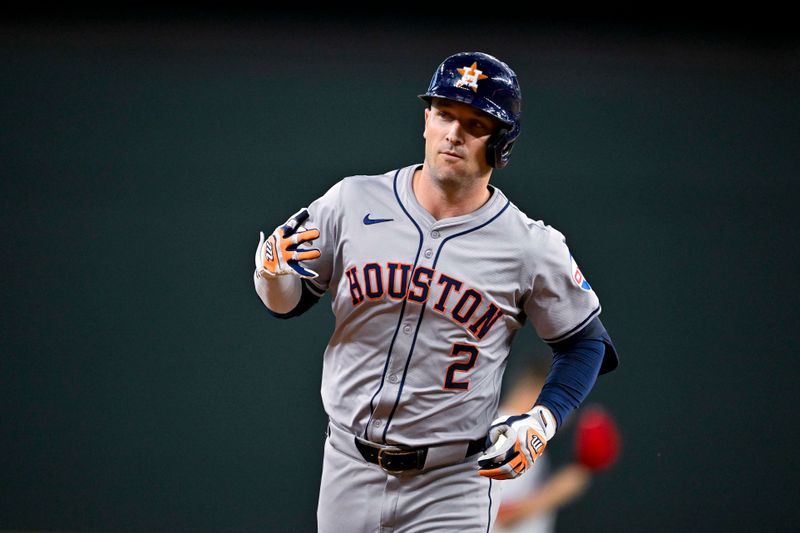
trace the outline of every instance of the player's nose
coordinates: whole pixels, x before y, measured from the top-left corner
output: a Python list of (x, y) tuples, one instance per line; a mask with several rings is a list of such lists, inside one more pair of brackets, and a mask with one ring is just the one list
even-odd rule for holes
[(463, 128), (459, 120), (453, 120), (447, 132), (446, 140), (453, 144), (460, 144), (463, 140)]

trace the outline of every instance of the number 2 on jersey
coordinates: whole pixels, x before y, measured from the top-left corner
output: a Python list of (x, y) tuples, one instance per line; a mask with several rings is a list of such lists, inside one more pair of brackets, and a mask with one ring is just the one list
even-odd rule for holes
[(444, 389), (457, 390), (467, 390), (469, 387), (469, 381), (455, 381), (454, 376), (455, 372), (467, 372), (473, 368), (477, 359), (479, 351), (477, 347), (467, 344), (455, 343), (450, 354), (453, 357), (458, 357), (466, 353), (469, 358), (465, 361), (457, 361), (450, 364), (447, 368), (444, 385)]

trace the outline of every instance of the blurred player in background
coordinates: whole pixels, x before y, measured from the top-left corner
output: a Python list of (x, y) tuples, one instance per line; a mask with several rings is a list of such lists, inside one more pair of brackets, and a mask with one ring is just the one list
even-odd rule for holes
[[(608, 468), (616, 461), (620, 449), (619, 433), (610, 415), (599, 404), (585, 406), (575, 413), (577, 424), (571, 418), (560, 431), (569, 431), (570, 426), (574, 426), (574, 448), (571, 452), (573, 460), (556, 468), (550, 453), (543, 453), (534, 466), (526, 475), (503, 483), (501, 502), (493, 533), (554, 533), (556, 529), (556, 519), (558, 510), (580, 498), (589, 488), (593, 477), (597, 471)], [(516, 413), (527, 408), (538, 396), (544, 384), (550, 364), (541, 358), (534, 358), (532, 363), (515, 375), (510, 388), (504, 393), (499, 413), (502, 416)], [(565, 446), (569, 441), (562, 441)]]

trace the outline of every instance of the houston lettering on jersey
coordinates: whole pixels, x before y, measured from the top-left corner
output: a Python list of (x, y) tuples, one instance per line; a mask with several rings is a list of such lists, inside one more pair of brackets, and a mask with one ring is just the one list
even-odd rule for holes
[(367, 263), (361, 268), (354, 266), (346, 270), (345, 274), (349, 284), (352, 306), (360, 305), (367, 300), (379, 300), (387, 297), (399, 300), (405, 298), (410, 302), (423, 305), (432, 297), (436, 300), (432, 307), (437, 312), (446, 316), (466, 329), (470, 335), (481, 340), (494, 325), (503, 312), (479, 291), (472, 288), (465, 288), (463, 282), (444, 273), (438, 273), (433, 269), (419, 265), (412, 273), (412, 265), (391, 262), (384, 265), (373, 263)]

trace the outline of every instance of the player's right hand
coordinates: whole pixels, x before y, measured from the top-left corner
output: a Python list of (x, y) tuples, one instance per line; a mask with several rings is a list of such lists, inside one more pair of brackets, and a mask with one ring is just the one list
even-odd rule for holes
[(528, 412), (521, 415), (500, 417), (493, 422), (490, 428), (488, 438), (493, 445), (477, 460), (480, 467), (479, 475), (496, 479), (512, 479), (520, 476), (532, 467), (536, 459), (540, 457), (545, 450), (548, 440), (553, 437), (556, 427), (556, 421), (552, 414), (546, 407), (536, 406)]
[(289, 274), (304, 278), (316, 278), (318, 273), (301, 265), (301, 261), (318, 258), (321, 254), (318, 249), (301, 249), (297, 248), (303, 243), (310, 242), (319, 237), (320, 233), (317, 229), (307, 230), (301, 225), (309, 216), (307, 208), (302, 208), (282, 225), (276, 228), (272, 234), (265, 239), (264, 233), (260, 231), (260, 240), (256, 251), (255, 260), (256, 272), (258, 276), (263, 278)]

